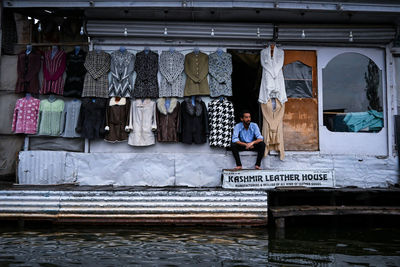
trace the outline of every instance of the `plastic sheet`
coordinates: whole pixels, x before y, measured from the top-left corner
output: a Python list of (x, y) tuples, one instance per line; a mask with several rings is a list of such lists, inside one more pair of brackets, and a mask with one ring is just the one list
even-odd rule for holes
[(312, 98), (312, 67), (306, 65), (299, 61), (295, 61), (295, 62), (288, 64), (283, 67), (283, 71), (284, 75), (286, 92), (288, 98)]

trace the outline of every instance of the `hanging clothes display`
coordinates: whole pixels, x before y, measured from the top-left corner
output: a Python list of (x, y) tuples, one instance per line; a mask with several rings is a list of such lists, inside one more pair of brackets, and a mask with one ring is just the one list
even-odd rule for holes
[(63, 95), (64, 86), (63, 75), (66, 68), (66, 53), (62, 50), (54, 49), (45, 52), (44, 56), (43, 67), (43, 77), (44, 77), (40, 94), (54, 94)]
[(210, 132), (209, 139), (209, 145), (215, 147), (221, 147), (226, 148), (231, 146), (232, 136), (232, 132), (235, 124), (233, 103), (225, 99), (216, 99), (208, 103), (209, 127)]
[(103, 51), (96, 50), (88, 52), (84, 65), (87, 71), (85, 76), (82, 97), (108, 98), (108, 90), (109, 86), (108, 77), (108, 73), (110, 70), (110, 66), (111, 56), (107, 53)]
[(158, 54), (147, 49), (138, 53), (137, 52), (134, 70), (136, 71), (137, 75), (135, 82), (134, 92), (133, 93), (133, 97), (138, 98), (158, 98), (159, 94), (158, 82), (157, 78), (158, 68)]
[(17, 100), (15, 106), (13, 116), (12, 127), (12, 131), (16, 133), (35, 134), (37, 131), (37, 124), (39, 112), (40, 104), (40, 100), (30, 96), (26, 96), (28, 97), (21, 98)]
[(284, 51), (276, 46), (273, 51), (273, 55), (271, 58), (271, 46), (269, 46), (261, 51), (261, 58), (260, 58), (263, 69), (258, 102), (266, 104), (270, 98), (278, 98), (282, 105), (287, 101), (287, 97), (285, 87), (285, 83), (282, 69), (284, 61)]
[(264, 141), (266, 145), (265, 153), (264, 155), (266, 156), (270, 150), (280, 151), (280, 159), (283, 160), (285, 156), (284, 150), (283, 129), (283, 118), (285, 111), (285, 104), (280, 103), (279, 99), (275, 99), (276, 105), (274, 110), (273, 100), (270, 98), (266, 104), (261, 104), (263, 119), (262, 135), (264, 136)]
[(39, 93), (39, 80), (38, 75), (40, 71), (41, 63), (41, 55), (32, 50), (28, 55), (24, 52), (18, 55), (17, 68), (18, 79), (16, 84), (15, 93), (22, 93), (24, 92), (36, 94)]
[(135, 56), (131, 53), (126, 50), (123, 51), (117, 50), (111, 53), (111, 65), (110, 69), (111, 75), (111, 81), (109, 87), (109, 96), (111, 97), (115, 96), (122, 97), (126, 97), (130, 98), (133, 87), (132, 81), (131, 81), (134, 68), (135, 60)]
[(162, 142), (178, 142), (179, 138), (178, 133), (180, 121), (180, 104), (176, 98), (167, 99), (163, 98), (159, 98), (157, 101), (157, 141)]
[(155, 144), (155, 136), (154, 131), (158, 130), (157, 129), (156, 116), (156, 103), (148, 98), (145, 99), (140, 99), (132, 100), (131, 105), (129, 123), (129, 128), (131, 131), (129, 135), (128, 144), (134, 146), (147, 146)]
[(79, 133), (81, 133), (81, 137), (89, 139), (103, 138), (105, 129), (105, 117), (106, 105), (108, 100), (103, 98), (83, 98), (80, 111), (77, 129), (75, 130)]
[(207, 139), (207, 135), (209, 134), (207, 109), (205, 104), (202, 100), (200, 96), (195, 97), (194, 105), (193, 106), (191, 98), (185, 97), (185, 100), (181, 104), (181, 141), (186, 144), (190, 144), (194, 143), (197, 144), (201, 144), (205, 143)]
[(184, 96), (201, 95), (210, 95), (210, 92), (207, 77), (208, 72), (209, 68), (208, 59), (208, 55), (199, 51), (200, 52), (191, 52), (185, 56), (185, 62), (184, 66), (185, 72), (187, 76), (184, 93)]
[(106, 121), (105, 132), (106, 130), (105, 139), (106, 141), (113, 142), (124, 141), (128, 139), (129, 124), (130, 102), (127, 98), (112, 97), (109, 101), (106, 112)]
[(231, 77), (232, 71), (232, 56), (226, 52), (220, 51), (209, 54), (209, 59), (210, 89), (210, 97), (227, 96), (232, 96), (232, 81)]
[(78, 122), (81, 104), (81, 101), (78, 99), (72, 99), (74, 100), (64, 102), (64, 109), (63, 116), (65, 119), (64, 130), (63, 128), (62, 136), (66, 138), (77, 138), (81, 136), (80, 134), (76, 132), (76, 127), (78, 126)]
[(74, 51), (67, 53), (66, 58), (66, 74), (67, 74), (65, 82), (64, 91), (64, 96), (73, 97), (81, 97), (83, 88), (84, 80), (86, 72), (86, 68), (85, 68), (84, 64), (86, 57), (86, 53), (80, 49), (78, 53)]
[(50, 97), (47, 99), (41, 100), (40, 105), (39, 111), (38, 128), (38, 134), (40, 135), (59, 136), (63, 129), (65, 120), (63, 115), (64, 107), (64, 101), (60, 99), (56, 99), (55, 97)]
[(179, 52), (175, 51), (163, 51), (160, 56), (160, 66), (161, 80), (159, 92), (159, 97), (183, 97), (184, 91), (185, 82), (183, 73), (184, 69), (184, 62), (185, 58), (184, 55)]

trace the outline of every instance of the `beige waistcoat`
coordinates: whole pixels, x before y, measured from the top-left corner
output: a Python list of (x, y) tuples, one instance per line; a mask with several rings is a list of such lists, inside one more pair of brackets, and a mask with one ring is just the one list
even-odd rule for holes
[(285, 156), (284, 152), (283, 129), (283, 118), (285, 110), (285, 104), (281, 104), (277, 98), (276, 101), (276, 108), (274, 112), (273, 109), (272, 102), (270, 98), (266, 104), (261, 104), (261, 107), (263, 116), (263, 120), (262, 135), (264, 136), (264, 140), (266, 147), (264, 156), (266, 156), (270, 150), (280, 151), (280, 159), (283, 160)]

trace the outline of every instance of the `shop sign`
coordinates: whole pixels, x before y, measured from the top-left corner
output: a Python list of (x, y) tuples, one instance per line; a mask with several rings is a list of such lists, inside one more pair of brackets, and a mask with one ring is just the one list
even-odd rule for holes
[(229, 189), (272, 189), (276, 187), (335, 187), (334, 170), (236, 170), (223, 170), (222, 177), (222, 187)]

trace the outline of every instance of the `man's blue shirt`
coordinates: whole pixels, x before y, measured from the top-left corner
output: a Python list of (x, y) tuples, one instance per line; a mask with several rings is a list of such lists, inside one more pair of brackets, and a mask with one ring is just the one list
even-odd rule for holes
[(257, 139), (264, 139), (260, 132), (258, 125), (256, 123), (250, 122), (249, 128), (247, 129), (244, 127), (243, 122), (239, 122), (241, 123), (236, 124), (233, 131), (232, 142), (235, 143), (239, 141), (247, 143), (249, 143)]

